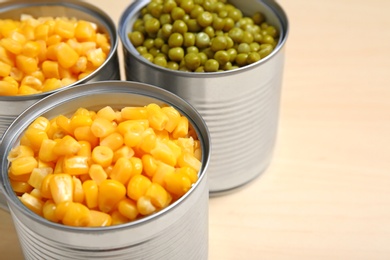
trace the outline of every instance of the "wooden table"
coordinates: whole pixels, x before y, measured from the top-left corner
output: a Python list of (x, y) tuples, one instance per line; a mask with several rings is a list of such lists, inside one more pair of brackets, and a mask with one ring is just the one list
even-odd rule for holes
[[(279, 0), (289, 17), (290, 31), (287, 43), (284, 79), (281, 103), (280, 125), (276, 147), (272, 163), (263, 175), (242, 189), (231, 194), (210, 199), (209, 255), (211, 260), (260, 259), (300, 259), (390, 259), (390, 46), (390, 1), (384, 0), (363, 1), (331, 0), (327, 1)], [(21, 250), (8, 213), (0, 212), (0, 254), (2, 259), (21, 259)], [(116, 22), (129, 1), (89, 0), (109, 13)]]

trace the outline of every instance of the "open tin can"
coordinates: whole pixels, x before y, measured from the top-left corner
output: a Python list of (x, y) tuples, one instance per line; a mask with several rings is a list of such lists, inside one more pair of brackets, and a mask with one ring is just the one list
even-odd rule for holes
[(236, 69), (227, 71), (203, 73), (172, 70), (156, 65), (142, 57), (130, 41), (128, 35), (133, 29), (133, 24), (140, 16), (142, 9), (151, 1), (145, 0), (139, 0), (131, 4), (123, 13), (119, 23), (119, 35), (123, 44), (126, 79), (147, 83), (166, 89), (178, 95), (189, 102), (198, 110), (205, 120), (209, 128), (213, 148), (209, 171), (210, 187), (211, 195), (223, 194), (242, 186), (260, 175), (268, 166), (271, 160), (277, 134), (279, 111), (279, 103), (281, 92), (285, 51), (285, 45), (288, 33), (288, 21), (283, 9), (273, 0), (228, 0), (245, 15), (250, 16), (256, 12), (260, 12), (265, 15), (267, 23), (272, 25), (280, 32), (279, 41), (271, 54), (255, 63)]
[[(103, 80), (115, 80), (120, 79), (119, 63), (117, 50), (118, 46), (118, 39), (116, 27), (114, 22), (105, 12), (94, 6), (83, 1), (69, 0), (65, 1), (47, 0), (21, 1), (10, 1), (0, 4), (0, 19), (5, 19), (20, 20), (22, 15), (29, 15), (35, 18), (44, 17), (63, 17), (81, 19), (91, 22), (97, 25), (99, 32), (106, 34), (109, 38), (111, 47), (105, 61), (93, 72), (87, 76), (61, 89), (84, 83)], [(18, 115), (29, 106), (46, 96), (60, 90), (60, 89), (37, 94), (18, 96), (0, 96), (0, 140), (5, 130)]]
[[(17, 117), (7, 130), (0, 145), (1, 165), (0, 187), (3, 191), (26, 259), (167, 259), (192, 259), (196, 260), (208, 258), (208, 179), (206, 173), (210, 156), (210, 139), (207, 127), (199, 113), (188, 103), (179, 97), (163, 89), (142, 83), (113, 81), (103, 81), (71, 87), (44, 98), (30, 107)], [(187, 193), (167, 207), (153, 214), (125, 224), (106, 227), (82, 228), (67, 226), (49, 221), (30, 211), (21, 202), (13, 191), (7, 174), (9, 165), (6, 157), (14, 146), (18, 145), (20, 137), (26, 128), (39, 116), (44, 116), (49, 119), (61, 114), (70, 115), (81, 106), (95, 111), (108, 105), (115, 109), (127, 106), (143, 106), (151, 103), (171, 105), (188, 118), (200, 141), (202, 151), (201, 168), (198, 174), (198, 180)]]

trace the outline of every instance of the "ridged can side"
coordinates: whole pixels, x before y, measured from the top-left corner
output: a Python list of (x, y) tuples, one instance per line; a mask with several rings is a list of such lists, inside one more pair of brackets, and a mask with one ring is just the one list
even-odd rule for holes
[[(200, 114), (187, 102), (166, 90), (145, 84), (133, 82), (106, 81), (94, 83), (89, 83), (67, 89), (40, 100), (16, 118), (4, 135), (3, 141), (0, 145), (1, 159), (1, 187), (4, 191), (12, 218), (26, 259), (89, 259), (93, 258), (110, 259), (207, 259), (208, 255), (208, 183), (207, 172), (210, 155), (210, 136), (206, 125)], [(62, 225), (48, 221), (26, 209), (13, 192), (7, 176), (8, 164), (6, 158), (12, 147), (18, 144), (21, 135), (26, 127), (37, 117), (42, 115), (49, 118), (53, 117), (59, 114), (72, 114), (81, 104), (88, 109), (98, 109), (108, 105), (113, 107), (138, 106), (152, 103), (173, 105), (183, 115), (187, 117), (197, 133), (202, 149), (202, 165), (198, 180), (186, 194), (169, 206), (154, 214), (126, 224), (99, 228), (76, 228)]]
[(215, 195), (224, 194), (242, 186), (260, 175), (268, 166), (271, 160), (277, 134), (285, 52), (285, 44), (288, 32), (288, 23), (286, 15), (280, 6), (274, 1), (258, 1), (252, 0), (228, 1), (248, 15), (258, 11), (265, 14), (267, 21), (278, 29), (280, 33), (279, 43), (271, 54), (265, 58), (253, 64), (229, 71), (210, 73), (198, 73), (169, 70), (150, 63), (140, 56), (128, 38), (128, 34), (132, 29), (132, 25), (142, 9), (149, 1), (145, 0), (133, 2), (122, 15), (119, 24), (119, 35), (124, 46), (125, 73), (128, 80), (143, 82), (155, 85), (168, 90), (178, 95), (190, 103), (198, 110), (205, 120), (209, 128), (213, 148), (209, 170), (210, 194)]
[(0, 142), (4, 132), (7, 128), (18, 115), (27, 108), (39, 100), (51, 94), (73, 86), (85, 83), (106, 80), (120, 80), (120, 75), (118, 54), (117, 52), (119, 41), (116, 26), (112, 18), (102, 10), (88, 3), (82, 1), (70, 0), (65, 1), (47, 0), (21, 1), (16, 0), (0, 4), (0, 15), (1, 19), (8, 19), (19, 20), (22, 14), (31, 15), (36, 18), (44, 16), (59, 17), (65, 17), (81, 19), (95, 23), (99, 28), (99, 30), (107, 34), (110, 39), (111, 50), (104, 63), (92, 73), (86, 77), (58, 90), (37, 94), (25, 96), (0, 96)]

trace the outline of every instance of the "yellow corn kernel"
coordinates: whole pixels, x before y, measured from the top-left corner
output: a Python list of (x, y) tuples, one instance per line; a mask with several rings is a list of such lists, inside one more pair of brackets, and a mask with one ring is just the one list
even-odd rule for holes
[(85, 56), (80, 56), (75, 64), (71, 67), (70, 66), (70, 71), (75, 74), (79, 74), (86, 71), (87, 67), (88, 60), (87, 59)]
[(111, 46), (109, 42), (108, 36), (105, 34), (97, 33), (96, 36), (96, 40), (95, 40), (98, 46), (99, 47), (107, 54), (108, 54), (111, 48)]
[(177, 158), (175, 154), (169, 146), (165, 143), (161, 141), (157, 140), (156, 145), (150, 152), (150, 153), (154, 158), (163, 162), (169, 165), (174, 166), (176, 165)]
[(179, 197), (183, 195), (190, 189), (192, 185), (191, 181), (187, 175), (183, 173), (179, 172), (175, 173), (170, 173), (165, 175), (164, 178), (165, 186), (164, 186), (168, 192)]
[(152, 184), (151, 180), (147, 177), (143, 175), (136, 175), (132, 177), (128, 183), (127, 188), (127, 196), (135, 201), (136, 201), (141, 197), (145, 195), (148, 189), (151, 185)]
[(143, 167), (142, 160), (140, 158), (136, 157), (131, 157), (130, 160), (133, 166), (133, 168), (132, 172), (133, 176), (136, 175), (140, 175), (143, 171)]
[(75, 27), (73, 23), (64, 19), (57, 19), (54, 26), (54, 33), (58, 35), (62, 38), (69, 39), (74, 37), (75, 33)]
[(53, 174), (50, 180), (49, 186), (50, 188), (50, 192), (55, 203), (58, 204), (62, 202), (69, 201), (73, 201), (73, 181), (71, 175), (67, 174)]
[(28, 129), (34, 128), (35, 129), (41, 130), (45, 132), (47, 132), (49, 130), (50, 126), (50, 121), (46, 118), (42, 116), (38, 116), (29, 126)]
[(115, 131), (115, 126), (108, 120), (104, 118), (99, 118), (98, 116), (93, 122), (91, 126), (91, 130), (93, 134), (97, 137), (101, 138), (107, 136)]
[(89, 162), (92, 155), (92, 148), (90, 143), (86, 141), (79, 141), (79, 143), (81, 146), (81, 147), (77, 154), (78, 156), (87, 157)]
[(112, 221), (112, 225), (117, 225), (124, 224), (130, 221), (129, 220), (129, 219), (124, 216), (118, 211), (113, 211), (111, 214)]
[(174, 141), (181, 149), (184, 152), (188, 153), (193, 154), (194, 152), (195, 143), (193, 138), (191, 137), (187, 138), (178, 138), (178, 139)]
[(102, 146), (106, 146), (115, 151), (121, 147), (123, 146), (124, 142), (123, 136), (119, 133), (117, 132), (116, 132), (109, 134), (109, 135), (102, 138), (100, 142), (101, 147)]
[(53, 169), (48, 167), (46, 168), (34, 168), (33, 171), (32, 171), (29, 179), (28, 182), (31, 186), (37, 189), (41, 189), (41, 187), (43, 180), (48, 174), (52, 174), (53, 173)]
[(107, 106), (97, 111), (97, 115), (98, 117), (107, 119), (109, 121), (114, 121), (117, 117), (116, 113), (112, 107), (111, 106)]
[(125, 198), (126, 194), (126, 188), (121, 182), (114, 180), (108, 179), (103, 181), (102, 181), (100, 185), (99, 186), (98, 203), (100, 211), (104, 212), (108, 212), (112, 211), (123, 198)]
[(100, 164), (103, 168), (107, 167), (111, 165), (113, 159), (114, 153), (109, 147), (103, 146), (96, 146), (92, 151), (92, 161), (97, 164)]
[(52, 196), (50, 188), (50, 182), (53, 176), (53, 174), (47, 174), (42, 181), (41, 186), (41, 196), (44, 198), (48, 199), (52, 199)]
[(32, 95), (37, 94), (42, 92), (30, 86), (26, 85), (20, 85), (19, 89), (18, 90), (18, 95)]
[(72, 134), (72, 128), (70, 124), (70, 119), (63, 115), (60, 115), (56, 117), (55, 120), (57, 126), (64, 131), (69, 134)]
[(74, 190), (73, 188), (73, 200), (74, 202), (83, 203), (85, 198), (85, 195), (81, 180), (77, 177), (76, 176), (72, 176)]
[(30, 156), (34, 156), (34, 152), (31, 147), (23, 145), (19, 145), (19, 146), (12, 148), (7, 157), (7, 160), (11, 162), (16, 159), (21, 157)]
[(5, 96), (13, 96), (18, 94), (18, 86), (6, 81), (2, 80), (1, 82), (0, 80), (0, 95)]
[(134, 150), (130, 147), (126, 146), (122, 146), (114, 152), (113, 161), (114, 163), (118, 161), (119, 158), (124, 158), (131, 159), (134, 155)]
[(155, 130), (161, 131), (162, 129), (163, 131), (169, 121), (169, 117), (164, 113), (162, 111), (160, 106), (156, 104), (153, 103), (146, 106), (146, 107), (148, 114), (148, 118), (150, 126), (151, 127)]
[(198, 173), (201, 167), (201, 162), (193, 155), (189, 153), (184, 153), (180, 155), (178, 159), (178, 164), (180, 167), (184, 167), (187, 166), (193, 168)]
[(98, 164), (92, 164), (89, 169), (89, 175), (93, 181), (94, 181), (99, 185), (102, 181), (107, 179), (108, 177), (107, 173), (106, 172), (102, 166)]
[(28, 74), (33, 72), (37, 70), (38, 68), (38, 59), (36, 58), (32, 58), (27, 56), (21, 55), (17, 55), (16, 58), (16, 64), (17, 68), (21, 70), (24, 73)]
[(91, 119), (90, 115), (79, 114), (77, 115), (78, 114), (74, 115), (70, 118), (70, 126), (73, 130), (72, 132), (78, 127), (87, 126), (91, 126), (93, 122), (92, 117)]
[(24, 156), (26, 157), (21, 157), (16, 159), (11, 162), (10, 171), (15, 175), (21, 175), (28, 174), (32, 172), (34, 168), (36, 168), (38, 164), (38, 161), (32, 156)]
[(69, 135), (67, 135), (60, 139), (58, 143), (54, 146), (53, 151), (55, 154), (60, 155), (66, 156), (67, 155), (73, 155), (77, 154), (81, 147), (80, 143), (71, 136)]
[(131, 147), (135, 147), (139, 145), (141, 143), (142, 139), (142, 133), (144, 132), (145, 128), (141, 124), (135, 123), (126, 123), (130, 121), (123, 121), (125, 122), (121, 122), (118, 126), (118, 131), (122, 133), (124, 138), (124, 142), (127, 146)]
[(12, 188), (15, 193), (19, 194), (30, 193), (33, 189), (33, 188), (28, 182), (18, 181), (10, 180), (10, 183)]
[(139, 213), (138, 212), (137, 206), (135, 202), (127, 198), (122, 200), (118, 203), (118, 211), (129, 220), (135, 220), (137, 217)]
[(180, 120), (179, 120), (178, 124), (172, 133), (173, 138), (176, 139), (180, 138), (181, 137), (186, 137), (188, 133), (188, 128), (189, 124), (188, 120), (185, 116), (181, 116)]
[(81, 126), (83, 127), (78, 127), (74, 129), (74, 135), (77, 141), (85, 141), (90, 143), (91, 147), (95, 147), (99, 142), (99, 138), (95, 136), (93, 134), (90, 126)]
[(176, 168), (175, 172), (178, 173), (186, 175), (190, 180), (192, 184), (193, 183), (197, 182), (198, 178), (198, 172), (192, 168), (190, 167), (183, 167), (179, 168)]
[(150, 198), (146, 196), (143, 196), (137, 200), (137, 208), (140, 214), (145, 215), (143, 216), (149, 215), (153, 213), (157, 210), (156, 208), (151, 201), (151, 199)]
[(40, 52), (40, 44), (34, 41), (27, 41), (23, 46), (21, 52), (22, 54), (28, 57), (32, 57), (33, 58), (38, 57), (38, 56)]
[(147, 176), (152, 177), (153, 177), (158, 167), (158, 163), (156, 159), (152, 156), (149, 154), (146, 154), (141, 157), (142, 162), (144, 171)]
[(61, 85), (63, 86), (67, 86), (72, 84), (76, 82), (77, 80), (76, 78), (72, 77), (65, 77), (61, 79)]
[(28, 183), (27, 182), (30, 176), (30, 174), (18, 175), (13, 175), (9, 168), (8, 171), (8, 175), (9, 179), (15, 181), (24, 182)]
[(76, 64), (77, 60), (78, 60), (79, 56), (76, 51), (71, 48), (67, 43), (61, 42), (56, 47), (56, 56), (59, 63), (63, 68), (69, 68)]
[(47, 49), (46, 42), (42, 40), (38, 40), (36, 41), (40, 46), (39, 52), (37, 56), (37, 57), (40, 64), (46, 60), (47, 60)]
[(63, 167), (63, 163), (65, 156), (60, 156), (60, 158), (59, 156), (55, 165), (54, 172), (52, 173), (62, 173), (64, 172)]
[(35, 38), (36, 40), (40, 40), (47, 41), (49, 34), (49, 25), (45, 24), (39, 24), (35, 27), (34, 32)]
[(152, 128), (147, 128), (141, 135), (142, 139), (139, 145), (139, 147), (143, 152), (148, 153), (155, 147), (157, 138)]
[(46, 132), (40, 129), (34, 128), (29, 128), (25, 131), (24, 135), (29, 141), (32, 149), (35, 151), (39, 151), (40, 148), (43, 141), (49, 138)]
[(68, 207), (67, 207), (64, 215), (62, 219), (62, 223), (65, 225), (77, 227), (85, 227), (89, 225), (91, 218), (90, 210), (84, 205), (83, 204), (74, 202), (70, 202)]
[(168, 206), (172, 199), (172, 198), (169, 194), (160, 184), (156, 183), (152, 183), (147, 190), (145, 195), (150, 198), (151, 201), (154, 206), (158, 208), (163, 208), (167, 206)]
[(71, 175), (77, 175), (88, 174), (89, 170), (89, 157), (81, 156), (73, 155), (75, 156), (66, 156), (64, 159), (63, 163), (63, 167), (64, 173), (67, 173)]
[(46, 79), (47, 78), (60, 78), (59, 71), (59, 66), (58, 62), (49, 60), (47, 60), (43, 62), (41, 66), (42, 66), (42, 71)]
[(14, 79), (15, 81), (19, 82), (23, 79), (24, 75), (24, 74), (21, 70), (16, 67), (11, 68), (10, 77)]
[(61, 80), (56, 78), (49, 78), (45, 80), (43, 84), (42, 92), (47, 92), (59, 89), (59, 88), (63, 87)]
[(58, 61), (57, 52), (57, 48), (59, 44), (59, 41), (58, 43), (47, 45), (46, 52), (45, 54), (47, 59), (50, 60), (54, 61)]
[(95, 210), (90, 210), (90, 215), (91, 217), (89, 222), (87, 226), (90, 227), (100, 227), (111, 226), (112, 224), (112, 218), (109, 214)]
[(29, 194), (33, 196), (38, 199), (42, 200), (43, 196), (42, 198), (41, 193), (39, 189), (34, 188), (34, 189), (29, 192)]
[(89, 51), (92, 51), (96, 49), (96, 43), (91, 41), (87, 42), (81, 42), (80, 44), (79, 55), (81, 56), (85, 56), (87, 59), (88, 60), (87, 56), (86, 56)]
[(165, 182), (165, 177), (167, 174), (171, 174), (175, 172), (175, 168), (172, 166), (161, 162), (159, 163), (156, 171), (152, 178), (152, 182), (157, 183), (164, 187), (165, 187), (166, 183)]
[(23, 45), (22, 43), (18, 42), (15, 40), (11, 38), (4, 38), (0, 40), (0, 44), (8, 51), (12, 53), (17, 55), (21, 53)]
[(79, 20), (76, 25), (74, 33), (74, 37), (79, 41), (87, 41), (94, 40), (96, 37), (96, 31), (92, 23), (83, 20)]
[(55, 212), (57, 207), (53, 200), (46, 200), (44, 204), (42, 210), (42, 214), (44, 218), (50, 221), (57, 223), (59, 222), (59, 220), (56, 216)]
[(125, 107), (121, 109), (121, 115), (123, 119), (128, 120), (137, 120), (148, 119), (148, 113), (146, 108), (144, 107)]
[(168, 140), (170, 139), (170, 135), (168, 131), (164, 130), (160, 131), (155, 130), (156, 138), (159, 140)]
[(161, 110), (169, 119), (169, 120), (165, 126), (165, 128), (164, 129), (168, 131), (170, 134), (175, 129), (178, 124), (180, 120), (181, 115), (180, 114), (176, 109), (170, 106), (166, 107), (162, 107)]
[(99, 191), (98, 184), (93, 180), (86, 180), (88, 181), (84, 181), (82, 185), (84, 191), (85, 199), (85, 204), (86, 204), (88, 208), (93, 209), (98, 207), (98, 197)]
[(43, 86), (42, 82), (37, 78), (33, 76), (25, 76), (20, 84), (23, 85), (28, 86), (35, 89), (39, 91), (42, 90)]
[(0, 76), (3, 77), (9, 76), (11, 72), (12, 66), (0, 60)]
[(60, 221), (62, 221), (69, 207), (73, 202), (67, 201), (66, 201), (58, 204), (56, 204), (55, 212), (55, 217)]
[(43, 202), (43, 201), (33, 196), (28, 193), (24, 193), (20, 198), (21, 202), (28, 208), (35, 213), (41, 216), (42, 216)]
[(132, 165), (131, 161), (127, 158), (122, 157), (117, 160), (110, 174), (110, 178), (118, 181), (125, 185), (127, 184), (132, 175)]
[(94, 49), (87, 52), (86, 56), (88, 61), (92, 63), (95, 68), (96, 66), (96, 68), (102, 65), (106, 59), (106, 57), (107, 55), (103, 52), (101, 48), (96, 48), (98, 49)]

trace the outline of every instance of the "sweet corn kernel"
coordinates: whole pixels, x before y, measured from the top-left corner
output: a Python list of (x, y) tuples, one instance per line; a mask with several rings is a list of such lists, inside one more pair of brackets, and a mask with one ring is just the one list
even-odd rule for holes
[(103, 146), (96, 146), (92, 151), (92, 161), (95, 163), (99, 164), (103, 167), (107, 167), (110, 165), (111, 165), (113, 159), (114, 153), (109, 147)]
[(18, 181), (10, 180), (10, 183), (13, 190), (18, 194), (22, 194), (31, 192), (33, 189), (33, 187), (27, 182), (22, 181)]
[(90, 143), (86, 141), (79, 141), (79, 143), (81, 146), (81, 147), (77, 154), (78, 156), (87, 157), (87, 161), (89, 164), (91, 159), (92, 153), (92, 148)]
[(66, 135), (56, 143), (56, 144), (53, 148), (53, 152), (57, 155), (62, 155), (64, 156), (69, 155), (73, 155), (77, 154), (81, 147), (80, 143), (71, 136), (70, 135)]
[(111, 213), (112, 223), (112, 225), (117, 225), (124, 224), (130, 221), (129, 219), (124, 216), (118, 211), (115, 211)]
[(7, 96), (13, 96), (17, 94), (18, 92), (18, 86), (13, 84), (9, 82), (4, 81), (0, 81), (0, 95)]
[(21, 182), (26, 182), (27, 184), (27, 182), (30, 177), (30, 172), (29, 174), (17, 175), (12, 174), (12, 173), (9, 169), (8, 171), (8, 176), (10, 180)]
[(175, 195), (180, 196), (184, 195), (191, 187), (192, 185), (190, 178), (185, 174), (181, 172), (178, 172), (174, 173), (170, 173), (165, 175), (164, 178), (165, 187), (167, 191)]
[(24, 193), (20, 198), (21, 202), (28, 208), (35, 213), (41, 216), (42, 216), (43, 204), (44, 204), (43, 201), (33, 196), (28, 193)]
[(0, 76), (3, 77), (9, 76), (11, 72), (12, 66), (0, 60)]
[(23, 157), (17, 158), (11, 162), (10, 171), (15, 175), (22, 175), (27, 174), (32, 172), (34, 168), (36, 168), (38, 164), (38, 161), (32, 156), (27, 156)]
[(29, 192), (29, 194), (33, 196), (38, 199), (42, 200), (43, 196), (42, 198), (41, 193), (39, 189), (34, 188), (34, 189)]
[(127, 184), (132, 175), (133, 166), (130, 160), (122, 157), (117, 160), (110, 174), (110, 178), (118, 181), (125, 185)]
[(140, 214), (144, 215), (145, 216), (149, 215), (153, 213), (157, 210), (156, 208), (151, 201), (151, 199), (150, 198), (146, 196), (142, 196), (142, 197), (138, 199), (137, 204), (137, 208)]
[(118, 204), (118, 211), (129, 220), (135, 220), (139, 214), (136, 203), (132, 200), (128, 199), (122, 199)]
[(124, 139), (122, 135), (119, 133), (117, 131), (106, 136), (101, 139), (100, 144), (102, 146), (106, 146), (110, 148), (111, 150), (115, 151), (121, 147), (122, 147), (124, 143)]
[(59, 65), (57, 61), (56, 61), (47, 60), (42, 63), (42, 71), (46, 79), (47, 78), (60, 78), (59, 71)]
[(37, 70), (38, 68), (38, 59), (22, 55), (17, 55), (16, 58), (16, 64), (17, 68), (21, 70), (24, 73), (29, 74)]
[(55, 118), (55, 121), (58, 127), (64, 131), (68, 134), (73, 134), (71, 125), (70, 124), (70, 119), (63, 115), (60, 115)]
[(158, 140), (156, 143), (156, 145), (150, 152), (150, 153), (154, 158), (172, 166), (175, 166), (176, 164), (177, 158), (175, 154), (172, 150), (167, 144), (163, 142)]
[(73, 38), (75, 34), (75, 27), (73, 23), (64, 19), (59, 19), (57, 20), (56, 20), (54, 28), (54, 33), (58, 34), (61, 38), (70, 39), (68, 38)]
[(73, 188), (73, 200), (74, 202), (83, 203), (85, 198), (85, 195), (81, 180), (75, 176), (72, 176), (74, 190)]
[(138, 199), (146, 194), (146, 192), (152, 183), (150, 179), (147, 177), (143, 175), (136, 175), (132, 177), (128, 183), (127, 188), (127, 196), (135, 201), (139, 200)]
[(91, 220), (91, 216), (90, 211), (86, 206), (80, 203), (72, 202), (70, 202), (68, 207), (67, 207), (64, 215), (62, 219), (62, 223), (69, 226), (81, 227), (85, 227), (88, 226)]
[(142, 156), (141, 160), (142, 160), (144, 172), (147, 176), (152, 177), (153, 177), (158, 167), (158, 163), (156, 159), (152, 156), (150, 154), (146, 154)]
[(79, 20), (76, 25), (74, 33), (74, 37), (79, 41), (90, 41), (95, 39), (96, 37), (96, 32), (94, 27), (91, 22), (88, 22), (83, 20)]
[(62, 202), (69, 201), (73, 201), (73, 181), (71, 175), (67, 174), (53, 174), (51, 178), (50, 179), (49, 188), (50, 186), (50, 192), (55, 203), (58, 204)]
[(182, 115), (177, 125), (172, 134), (173, 138), (176, 139), (180, 138), (181, 137), (186, 137), (188, 133), (188, 131), (189, 123), (187, 118), (183, 116)]
[(159, 162), (155, 173), (152, 178), (153, 183), (157, 183), (165, 187), (166, 183), (165, 182), (165, 177), (167, 174), (171, 174), (175, 172), (175, 168), (173, 166), (160, 162)]
[(53, 176), (53, 174), (47, 174), (42, 181), (41, 188), (41, 196), (44, 198), (48, 199), (52, 199), (52, 196), (50, 188), (50, 183)]
[(89, 172), (89, 157), (83, 156), (74, 155), (72, 156), (67, 156), (64, 158), (63, 165), (63, 169), (64, 173), (67, 173), (71, 175), (77, 175), (88, 174)]
[(94, 67), (98, 67), (102, 65), (106, 59), (106, 55), (102, 50), (101, 48), (96, 48), (98, 49), (93, 49), (88, 51), (86, 55), (88, 61), (92, 63)]
[(23, 46), (21, 52), (22, 54), (28, 57), (32, 57), (33, 58), (38, 57), (38, 56), (40, 52), (40, 44), (34, 41), (27, 41)]
[(160, 131), (164, 129), (169, 121), (169, 117), (164, 113), (162, 111), (159, 105), (153, 103), (146, 106), (146, 107), (148, 114), (148, 119), (151, 127), (155, 130), (156, 130)]
[(90, 126), (82, 126), (74, 129), (74, 135), (77, 141), (85, 141), (90, 143), (91, 147), (96, 147), (99, 142), (99, 138), (97, 137), (93, 134)]
[(34, 156), (34, 152), (31, 147), (23, 145), (19, 145), (19, 146), (12, 148), (10, 152), (7, 157), (7, 160), (11, 162), (16, 159), (21, 157), (30, 156)]
[(180, 120), (181, 115), (180, 114), (176, 109), (170, 106), (169, 107), (165, 107), (161, 108), (161, 110), (169, 119), (169, 120), (165, 126), (165, 128), (164, 129), (168, 131), (170, 133), (175, 129), (178, 124)]
[(129, 159), (133, 158), (134, 154), (135, 154), (133, 149), (131, 147), (125, 146), (123, 146), (118, 149), (115, 150), (113, 158), (113, 163), (117, 162), (120, 158), (125, 158)]
[(142, 161), (140, 158), (136, 157), (131, 157), (130, 160), (133, 166), (133, 172), (132, 170), (133, 176), (135, 175), (139, 175), (142, 174), (143, 170), (143, 166)]
[(98, 207), (98, 197), (99, 191), (98, 184), (93, 180), (86, 180), (88, 181), (84, 181), (82, 185), (84, 191), (85, 199), (86, 204), (88, 208), (93, 209)]
[(28, 182), (31, 186), (37, 189), (41, 189), (41, 187), (43, 180), (46, 176), (46, 175), (51, 174), (53, 173), (53, 169), (48, 167), (46, 168), (34, 168), (33, 171), (32, 171), (29, 179)]
[(97, 164), (92, 164), (89, 169), (89, 175), (93, 181), (94, 181), (99, 185), (102, 181), (107, 179), (108, 177), (107, 173), (106, 172), (101, 165)]
[(186, 166), (190, 167), (194, 169), (198, 172), (200, 170), (201, 166), (201, 162), (193, 155), (189, 153), (184, 153), (180, 155), (178, 159), (178, 165), (181, 167), (186, 167)]
[(52, 162), (57, 161), (58, 157), (59, 156), (52, 151), (57, 143), (56, 141), (49, 139), (44, 139), (41, 144), (39, 151), (38, 158), (43, 161), (46, 162)]
[(47, 92), (59, 89), (62, 87), (63, 87), (62, 82), (61, 80), (54, 78), (50, 78), (45, 80), (43, 85), (42, 92)]
[(115, 131), (115, 126), (108, 120), (104, 118), (99, 118), (98, 116), (93, 122), (91, 126), (91, 130), (93, 134), (97, 137), (103, 137), (107, 136)]
[(100, 227), (111, 226), (112, 224), (112, 218), (109, 214), (95, 210), (90, 210), (90, 220), (87, 226), (90, 227)]
[(28, 86), (38, 91), (40, 91), (43, 87), (43, 85), (41, 81), (37, 78), (33, 76), (25, 76), (22, 81), (21, 84), (23, 86)]
[(155, 133), (152, 128), (149, 128), (142, 132), (141, 137), (142, 137), (139, 147), (143, 152), (148, 153), (149, 153), (155, 148), (156, 144), (157, 137), (156, 137)]
[(48, 139), (49, 138), (46, 132), (40, 129), (34, 128), (29, 128), (25, 131), (24, 135), (28, 140), (30, 144), (30, 147), (35, 151), (39, 151), (43, 141)]
[(106, 213), (112, 211), (116, 206), (124, 197), (125, 199), (126, 191), (126, 187), (120, 182), (115, 180), (109, 179), (102, 181), (100, 185), (99, 184), (98, 204), (99, 210)]
[(171, 202), (172, 198), (168, 193), (160, 184), (156, 183), (152, 183), (147, 190), (145, 195), (150, 198), (151, 201), (154, 206), (158, 208), (163, 208), (167, 206)]
[(148, 113), (146, 108), (144, 107), (126, 107), (121, 109), (121, 115), (123, 119), (130, 120), (148, 119)]
[(56, 56), (60, 65), (64, 68), (69, 68), (76, 64), (77, 61), (79, 57), (78, 53), (70, 47), (67, 43), (61, 42), (56, 47)]
[(54, 202), (53, 200), (47, 200), (44, 204), (42, 210), (43, 217), (50, 221), (57, 223), (59, 222), (59, 219), (57, 218), (55, 213), (57, 206)]

